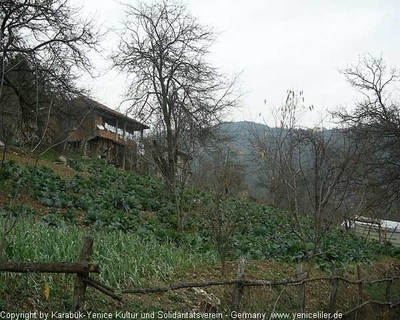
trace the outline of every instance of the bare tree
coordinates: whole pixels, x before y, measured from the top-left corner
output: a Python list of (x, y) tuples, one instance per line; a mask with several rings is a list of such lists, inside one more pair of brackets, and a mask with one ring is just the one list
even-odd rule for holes
[(224, 276), (225, 273), (226, 261), (234, 254), (235, 244), (234, 240), (236, 231), (243, 223), (243, 213), (246, 208), (245, 203), (232, 196), (224, 190), (217, 190), (214, 192), (209, 194), (209, 198), (205, 201), (202, 214), (204, 221), (203, 223), (206, 231), (215, 246), (221, 261), (221, 271)]
[(364, 155), (358, 169), (360, 174), (357, 183), (358, 187), (366, 196), (366, 207), (370, 215), (386, 216), (398, 211), (400, 204), (400, 109), (395, 85), (400, 77), (400, 73), (396, 68), (387, 66), (381, 57), (377, 58), (367, 54), (362, 57), (357, 65), (350, 66), (342, 71), (350, 84), (354, 88), (360, 93), (362, 98), (357, 102), (355, 110), (351, 112), (342, 109), (335, 114), (348, 129), (348, 134), (355, 143), (366, 146)]
[(245, 166), (241, 160), (240, 156), (228, 142), (225, 144), (215, 144), (213, 149), (205, 151), (198, 161), (198, 168), (196, 174), (196, 185), (204, 189), (226, 196), (231, 196), (238, 197), (243, 195), (247, 189), (245, 181), (246, 176), (245, 171)]
[(0, 90), (1, 135), (3, 139), (6, 135), (5, 129), (5, 119), (7, 112), (13, 115), (17, 105), (21, 110), (20, 114), (22, 123), (22, 129), (29, 132), (29, 136), (42, 136), (38, 129), (44, 127), (47, 111), (55, 101), (75, 94), (80, 91), (75, 85), (75, 81), (81, 71), (90, 72), (92, 65), (88, 55), (89, 50), (97, 49), (100, 37), (100, 33), (92, 20), (80, 20), (79, 15), (80, 9), (72, 7), (68, 1), (56, 0), (28, 1), (2, 0), (0, 6)]
[(303, 93), (296, 93), (292, 90), (288, 90), (286, 100), (284, 104), (273, 113), (275, 127), (266, 127), (261, 131), (255, 126), (249, 128), (250, 144), (253, 150), (253, 161), (257, 164), (256, 168), (257, 172), (259, 186), (267, 190), (268, 203), (278, 207), (282, 206), (287, 202), (281, 176), (287, 172), (284, 165), (284, 157), (288, 157), (288, 153), (293, 149), (290, 145), (295, 131), (298, 126), (298, 119), (302, 117), (305, 111)]
[[(311, 129), (301, 128), (297, 125), (298, 117), (302, 115), (307, 108), (303, 104), (302, 93), (298, 94), (292, 91), (288, 91), (288, 96), (285, 103), (278, 114), (279, 127), (269, 129), (263, 134), (254, 136), (253, 145), (257, 155), (261, 171), (272, 196), (275, 198), (274, 205), (287, 209), (290, 224), (292, 231), (302, 241), (306, 258), (310, 261), (317, 255), (321, 254), (318, 248), (321, 241), (328, 232), (333, 222), (341, 220), (342, 216), (341, 211), (349, 201), (351, 180), (353, 169), (358, 158), (359, 151), (357, 145), (348, 140), (344, 131), (338, 129), (327, 130), (322, 127), (316, 127)], [(304, 216), (311, 216), (312, 220), (305, 223)]]
[(126, 5), (126, 11), (127, 17), (120, 35), (120, 41), (118, 50), (112, 57), (115, 67), (128, 74), (129, 86), (127, 93), (127, 101), (131, 103), (130, 111), (143, 121), (151, 121), (161, 127), (162, 141), (160, 145), (160, 150), (165, 150), (163, 155), (164, 163), (160, 170), (172, 192), (176, 186), (175, 178), (178, 153), (185, 142), (205, 137), (206, 133), (211, 132), (206, 130), (220, 121), (227, 109), (235, 105), (237, 97), (234, 93), (234, 82), (229, 81), (206, 61), (209, 48), (215, 37), (211, 29), (203, 26), (190, 14), (185, 6), (176, 2), (165, 0), (149, 5), (143, 2), (136, 6)]
[[(70, 6), (68, 0), (48, 0), (36, 1), (0, 0), (0, 7), (0, 140), (4, 140), (7, 146), (14, 132), (23, 133), (25, 142), (31, 142), (31, 152), (36, 151), (43, 141), (48, 129), (49, 120), (57, 101), (74, 95), (81, 91), (75, 86), (75, 80), (81, 71), (89, 72), (92, 67), (88, 54), (89, 50), (97, 48), (100, 36), (92, 20), (82, 20), (78, 19), (79, 10)], [(10, 215), (2, 227), (0, 241), (0, 260), (5, 244), (7, 235), (16, 225), (19, 214), (14, 216)], [(4, 148), (2, 165), (4, 163), (6, 148)], [(18, 192), (22, 191), (19, 185)]]

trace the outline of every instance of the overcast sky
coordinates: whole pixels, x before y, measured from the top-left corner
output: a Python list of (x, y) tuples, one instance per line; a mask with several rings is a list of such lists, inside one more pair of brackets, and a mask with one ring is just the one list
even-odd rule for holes
[[(243, 71), (240, 82), (242, 90), (245, 94), (242, 100), (242, 108), (234, 111), (228, 120), (238, 121), (247, 120), (272, 124), (271, 110), (283, 103), (287, 89), (303, 90), (307, 106), (313, 104), (316, 109), (302, 120), (304, 125), (312, 126), (322, 118), (326, 111), (341, 106), (353, 107), (357, 96), (354, 90), (349, 87), (343, 75), (338, 70), (357, 63), (360, 55), (367, 53), (377, 56), (381, 55), (389, 65), (400, 66), (400, 45), (399, 41), (400, 19), (400, 1), (336, 0), (329, 1), (319, 0), (285, 0), (279, 1), (257, 0), (185, 0), (189, 10), (202, 23), (212, 27), (219, 35), (212, 49), (210, 61), (228, 76)], [(125, 76), (114, 71), (107, 71), (110, 65), (109, 61), (96, 57), (95, 61), (101, 75), (98, 79), (92, 80), (86, 78), (82, 81), (92, 88), (94, 98), (112, 108), (117, 108), (121, 101), (125, 86)], [(86, 15), (97, 15), (99, 23), (107, 27), (121, 27), (120, 23), (124, 16), (124, 7), (113, 0), (73, 0), (83, 7)], [(104, 44), (104, 55), (109, 55), (108, 51), (116, 48), (117, 38), (110, 34)], [(127, 0), (125, 2), (134, 5), (137, 1)]]

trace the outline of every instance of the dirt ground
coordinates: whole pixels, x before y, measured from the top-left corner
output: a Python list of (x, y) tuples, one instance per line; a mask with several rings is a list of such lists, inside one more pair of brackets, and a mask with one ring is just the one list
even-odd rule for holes
[(4, 161), (8, 161), (12, 160), (16, 162), (22, 166), (34, 166), (36, 165), (41, 166), (45, 166), (51, 169), (62, 178), (65, 179), (71, 178), (74, 174), (82, 174), (67, 166), (58, 161), (51, 161), (42, 159), (38, 159), (38, 156), (34, 154), (32, 155), (27, 154), (20, 150), (15, 149), (7, 151), (5, 153), (0, 150), (0, 160), (3, 160), (4, 155)]

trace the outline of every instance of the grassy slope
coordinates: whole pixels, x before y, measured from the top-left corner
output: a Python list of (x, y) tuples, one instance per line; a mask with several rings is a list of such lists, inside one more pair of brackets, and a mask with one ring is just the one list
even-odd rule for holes
[[(99, 163), (77, 163), (76, 167), (85, 172), (78, 172), (64, 166), (42, 161), (38, 169), (23, 170), (27, 158), (8, 154), (9, 161), (0, 178), (0, 209), (3, 216), (12, 213), (22, 215), (17, 226), (9, 236), (6, 251), (6, 259), (17, 261), (75, 261), (82, 236), (89, 234), (95, 237), (95, 260), (101, 267), (100, 280), (119, 290), (136, 286), (165, 285), (180, 281), (194, 281), (220, 279), (221, 275), (217, 255), (201, 215), (211, 195), (192, 191), (185, 193), (184, 206), (190, 217), (187, 233), (178, 234), (174, 228), (175, 223), (174, 204), (162, 199), (160, 183), (152, 178), (128, 174)], [(291, 234), (282, 212), (271, 208), (264, 208), (231, 200), (230, 209), (241, 213), (242, 227), (237, 228), (233, 238), (233, 250), (230, 256), (232, 260), (244, 254), (251, 260), (247, 267), (246, 277), (256, 279), (279, 279), (294, 276), (294, 263), (302, 260), (301, 243)], [(31, 309), (50, 310), (68, 310), (73, 286), (73, 277), (63, 275), (36, 275), (2, 274), (0, 278), (0, 309), (11, 310)], [(341, 247), (328, 257), (323, 256), (317, 261), (320, 270), (314, 271), (315, 275), (325, 274), (333, 262), (342, 272), (354, 277), (354, 262), (359, 261), (369, 263), (362, 268), (367, 276), (381, 278), (388, 264), (394, 261), (389, 258), (370, 264), (384, 250), (375, 243), (364, 243), (350, 236), (345, 239), (341, 231), (336, 230), (324, 241), (322, 250), (333, 248), (340, 242)], [(90, 289), (86, 308), (94, 310), (172, 310), (176, 309), (184, 311), (201, 308), (199, 303), (203, 298), (192, 290), (180, 291), (160, 295), (142, 296), (125, 296), (123, 304), (119, 305)], [(298, 311), (295, 289), (290, 288), (268, 288), (247, 290), (243, 306), (246, 311), (270, 310), (280, 294), (277, 311)], [(325, 308), (329, 294), (329, 283), (312, 284), (308, 291), (308, 309), (321, 310)], [(221, 309), (228, 309), (232, 287), (217, 287), (206, 290), (221, 299)], [(353, 305), (356, 287), (345, 289), (340, 305), (345, 309)], [(378, 286), (365, 292), (377, 299), (383, 299), (385, 290)], [(235, 262), (229, 262), (225, 277), (232, 278), (235, 272)], [(43, 294), (45, 283), (49, 283), (51, 290), (50, 298), (46, 300)], [(391, 249), (388, 254), (396, 255), (398, 251)]]

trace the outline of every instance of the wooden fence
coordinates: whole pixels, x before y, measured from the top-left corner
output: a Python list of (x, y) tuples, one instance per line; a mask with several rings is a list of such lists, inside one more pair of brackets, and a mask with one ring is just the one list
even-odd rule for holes
[(79, 310), (85, 301), (85, 296), (87, 285), (88, 285), (117, 300), (121, 301), (123, 299), (114, 293), (114, 290), (106, 286), (93, 278), (90, 278), (89, 273), (100, 273), (100, 269), (98, 265), (91, 263), (93, 252), (93, 238), (84, 236), (79, 257), (77, 262), (28, 262), (0, 262), (0, 271), (23, 273), (63, 273), (76, 274), (71, 312), (75, 312)]
[[(73, 263), (67, 262), (28, 263), (14, 262), (0, 262), (0, 271), (10, 272), (27, 273), (33, 272), (38, 273), (72, 273), (76, 274), (74, 286), (73, 300), (71, 311), (76, 312), (81, 308), (85, 299), (86, 289), (88, 285), (98, 290), (104, 294), (118, 301), (123, 301), (123, 295), (132, 294), (147, 294), (167, 292), (190, 288), (198, 288), (216, 286), (224, 286), (229, 285), (234, 287), (232, 293), (231, 310), (240, 311), (245, 286), (246, 287), (298, 286), (299, 305), (302, 313), (306, 311), (306, 285), (313, 282), (328, 281), (330, 284), (330, 290), (329, 305), (326, 310), (331, 313), (338, 311), (336, 307), (340, 281), (348, 284), (357, 286), (357, 302), (355, 306), (349, 310), (340, 312), (345, 316), (355, 313), (355, 319), (360, 309), (369, 304), (374, 304), (385, 306), (390, 309), (400, 306), (400, 301), (393, 301), (393, 282), (400, 279), (400, 277), (396, 276), (393, 267), (387, 272), (386, 278), (372, 280), (368, 280), (361, 277), (360, 265), (357, 265), (357, 279), (350, 279), (337, 275), (335, 270), (332, 276), (327, 277), (311, 278), (303, 271), (300, 264), (296, 271), (296, 277), (279, 280), (248, 280), (245, 276), (245, 266), (246, 262), (243, 257), (239, 259), (236, 278), (230, 280), (194, 282), (195, 283), (180, 283), (164, 287), (140, 288), (126, 289), (119, 292), (90, 277), (89, 273), (100, 273), (99, 266), (91, 262), (93, 251), (93, 239), (89, 237), (84, 237), (78, 261)], [(365, 286), (386, 282), (385, 301), (369, 300), (363, 300)]]
[[(393, 269), (389, 271), (388, 277), (380, 279), (372, 280), (362, 279), (360, 267), (361, 266), (357, 265), (357, 279), (348, 279), (344, 277), (334, 274), (328, 277), (307, 278), (307, 273), (303, 272), (301, 267), (297, 267), (297, 277), (271, 281), (265, 280), (249, 280), (245, 279), (245, 260), (241, 258), (238, 265), (237, 277), (231, 280), (215, 281), (210, 281), (194, 283), (182, 283), (165, 287), (158, 287), (143, 289), (128, 289), (121, 292), (123, 294), (145, 294), (167, 292), (175, 290), (191, 288), (230, 285), (234, 286), (231, 309), (233, 310), (240, 311), (240, 306), (242, 299), (244, 287), (259, 287), (286, 286), (299, 286), (298, 294), (300, 310), (302, 313), (306, 312), (306, 285), (313, 282), (328, 281), (331, 287), (328, 307), (327, 312), (333, 313), (337, 311), (336, 306), (339, 289), (339, 282), (341, 281), (351, 285), (355, 285), (358, 287), (357, 294), (357, 304), (349, 310), (340, 312), (345, 317), (355, 312), (355, 318), (357, 318), (357, 312), (368, 304), (375, 304), (392, 308), (400, 306), (400, 301), (393, 301), (392, 296), (392, 286), (394, 281), (400, 279), (400, 276), (394, 276)], [(386, 282), (386, 301), (368, 300), (363, 300), (365, 286)]]

